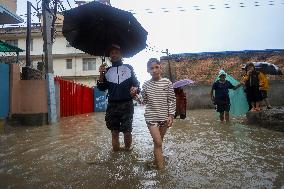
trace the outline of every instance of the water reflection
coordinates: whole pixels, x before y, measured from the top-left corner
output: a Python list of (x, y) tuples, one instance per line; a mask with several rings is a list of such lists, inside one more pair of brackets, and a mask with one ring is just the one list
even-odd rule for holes
[(0, 135), (0, 188), (135, 188), (274, 188), (284, 187), (283, 179), (284, 171), (284, 133), (272, 131), (254, 126), (244, 125), (243, 119), (233, 119), (229, 125), (219, 123), (218, 118), (213, 110), (197, 110), (188, 112), (188, 117), (184, 120), (175, 120), (175, 124), (166, 135), (164, 145), (164, 154), (166, 158), (166, 170), (158, 171), (148, 166), (153, 160), (152, 150), (154, 145), (143, 118), (144, 108), (138, 106), (135, 110), (134, 121), (134, 149), (130, 152), (122, 152), (112, 153), (111, 148), (110, 132), (104, 127), (104, 113), (97, 113), (62, 119), (60, 123), (52, 126), (11, 128), (8, 133)]

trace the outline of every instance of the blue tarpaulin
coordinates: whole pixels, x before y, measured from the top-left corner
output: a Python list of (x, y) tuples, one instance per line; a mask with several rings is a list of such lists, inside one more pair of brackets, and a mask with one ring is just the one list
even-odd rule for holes
[[(230, 89), (229, 91), (230, 103), (231, 105), (230, 110), (230, 114), (234, 116), (238, 116), (243, 115), (248, 112), (249, 108), (245, 92), (244, 93), (244, 89), (242, 86), (235, 90)], [(215, 80), (215, 81), (219, 79), (219, 76), (223, 73), (225, 73), (226, 75), (226, 80), (230, 81), (234, 86), (238, 85), (240, 82), (232, 77), (232, 76), (228, 74), (223, 70), (220, 70), (218, 75)]]

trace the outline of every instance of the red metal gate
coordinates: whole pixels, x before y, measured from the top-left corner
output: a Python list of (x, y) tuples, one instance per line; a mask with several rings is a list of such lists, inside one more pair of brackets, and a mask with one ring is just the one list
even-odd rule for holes
[(83, 85), (82, 84), (78, 84), (72, 81), (63, 80), (63, 79), (59, 77), (55, 77), (55, 81), (59, 83), (60, 89), (60, 117), (74, 116), (75, 115), (87, 113), (94, 112), (94, 89)]

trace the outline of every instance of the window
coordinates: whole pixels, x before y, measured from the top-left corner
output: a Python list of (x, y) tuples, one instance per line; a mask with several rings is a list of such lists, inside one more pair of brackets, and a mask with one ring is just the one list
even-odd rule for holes
[(96, 69), (96, 59), (94, 58), (83, 58), (83, 71), (94, 70)]
[(13, 46), (14, 46), (18, 47), (18, 40), (16, 39), (14, 40), (6, 40), (5, 42)]
[(72, 69), (72, 59), (66, 59), (66, 69)]

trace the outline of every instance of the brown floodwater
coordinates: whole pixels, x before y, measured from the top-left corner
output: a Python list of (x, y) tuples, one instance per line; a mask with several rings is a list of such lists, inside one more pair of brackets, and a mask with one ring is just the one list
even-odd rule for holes
[(166, 161), (166, 166), (164, 170), (159, 171), (149, 166), (153, 160), (153, 143), (143, 118), (144, 108), (138, 105), (135, 109), (133, 128), (133, 150), (129, 152), (112, 152), (110, 133), (105, 126), (104, 113), (95, 113), (60, 119), (60, 123), (51, 126), (29, 127), (12, 127), (6, 126), (5, 133), (0, 134), (0, 188), (68, 188), (119, 188), (214, 188), (284, 188), (284, 133), (265, 129), (257, 126), (249, 126), (245, 124), (245, 118), (231, 119), (231, 124), (219, 124), (218, 115), (212, 110), (192, 110), (187, 112), (187, 116), (185, 120), (176, 119), (173, 127), (169, 129), (165, 137), (163, 149)]

